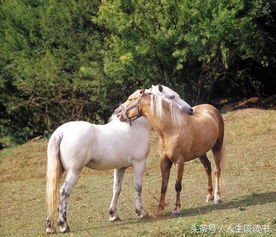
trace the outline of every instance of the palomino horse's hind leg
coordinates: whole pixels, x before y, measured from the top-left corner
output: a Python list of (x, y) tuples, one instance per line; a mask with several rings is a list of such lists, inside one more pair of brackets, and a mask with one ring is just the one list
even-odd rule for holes
[(146, 160), (143, 160), (142, 162), (136, 163), (133, 164), (134, 174), (134, 179), (135, 197), (135, 211), (137, 215), (139, 218), (143, 218), (148, 216), (148, 214), (143, 208), (142, 200), (141, 196), (142, 188), (142, 183), (144, 172), (146, 165)]
[(117, 204), (118, 200), (121, 190), (122, 183), (126, 168), (123, 168), (119, 169), (115, 169), (114, 172), (113, 190), (113, 195), (111, 203), (109, 208), (109, 212), (110, 216), (109, 221), (119, 221), (120, 219), (117, 212)]
[(176, 197), (175, 209), (174, 210), (172, 213), (172, 216), (175, 217), (179, 216), (180, 214), (181, 203), (180, 200), (180, 195), (182, 188), (182, 181), (184, 170), (184, 163), (180, 163), (178, 164), (177, 165), (177, 177), (175, 185)]
[(71, 170), (70, 169), (67, 173), (64, 183), (61, 188), (60, 191), (60, 198), (59, 211), (58, 224), (60, 227), (60, 231), (64, 233), (70, 231), (69, 225), (67, 223), (67, 214), (66, 216), (67, 205), (68, 199), (70, 195), (70, 193), (73, 187), (77, 181), (79, 177), (79, 170), (78, 172)]
[(214, 199), (214, 203), (217, 204), (222, 202), (221, 197), (220, 183), (221, 173), (221, 166), (222, 154), (222, 150), (213, 149), (214, 158), (215, 162), (215, 168), (214, 172), (215, 178), (215, 184)]
[(204, 167), (207, 174), (207, 188), (208, 194), (206, 200), (206, 202), (212, 201), (214, 200), (213, 191), (212, 181), (211, 172), (211, 163), (208, 158), (206, 154), (204, 155), (199, 158)]
[(161, 161), (160, 165), (162, 177), (161, 191), (161, 195), (158, 209), (157, 214), (157, 216), (162, 216), (163, 214), (164, 209), (165, 205), (165, 197), (167, 189), (169, 179), (170, 175), (170, 170), (172, 165), (172, 161), (166, 157), (162, 158)]

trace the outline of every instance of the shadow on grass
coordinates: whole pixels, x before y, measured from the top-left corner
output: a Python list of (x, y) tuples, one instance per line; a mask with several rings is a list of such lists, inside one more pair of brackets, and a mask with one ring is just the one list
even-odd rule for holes
[[(247, 195), (242, 197), (237, 200), (233, 200), (228, 202), (217, 204), (212, 204), (214, 205), (207, 204), (203, 206), (196, 207), (182, 210), (180, 217), (202, 215), (211, 212), (215, 210), (222, 210), (240, 208), (244, 208), (249, 206), (262, 205), (268, 203), (275, 202), (276, 198), (276, 192), (269, 192), (265, 193), (252, 193), (251, 195)], [(98, 225), (86, 229), (79, 229), (72, 232), (77, 233), (83, 231), (88, 231), (92, 229), (105, 228), (112, 228), (115, 226), (124, 226), (136, 224), (141, 224), (145, 223), (158, 221), (162, 220), (166, 220), (172, 218), (170, 212), (167, 212), (163, 218), (157, 218), (152, 216), (145, 219), (132, 218), (124, 221), (102, 224)]]
[(181, 215), (182, 216), (194, 216), (200, 214), (205, 214), (209, 212), (211, 212), (215, 210), (221, 210), (239, 208), (244, 208), (248, 206), (262, 205), (268, 203), (275, 202), (276, 198), (276, 192), (268, 192), (264, 193), (252, 193), (251, 195), (247, 195), (242, 197), (237, 200), (233, 200), (228, 202), (217, 204), (200, 206), (200, 207), (191, 208), (182, 210)]

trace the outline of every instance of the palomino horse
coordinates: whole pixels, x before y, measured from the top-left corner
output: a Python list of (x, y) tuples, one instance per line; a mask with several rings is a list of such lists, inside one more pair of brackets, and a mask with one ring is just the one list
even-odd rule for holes
[[(58, 209), (58, 223), (61, 232), (68, 232), (70, 229), (67, 223), (66, 212), (68, 199), (73, 186), (75, 185), (84, 166), (99, 170), (114, 169), (113, 197), (109, 209), (110, 221), (120, 220), (117, 211), (117, 203), (120, 192), (125, 169), (132, 166), (134, 171), (135, 203), (135, 207), (138, 217), (144, 217), (148, 215), (143, 208), (141, 197), (142, 184), (142, 180), (146, 164), (146, 160), (149, 150), (149, 138), (150, 126), (146, 118), (140, 118), (130, 124), (130, 123), (120, 121), (114, 115), (112, 121), (104, 125), (97, 125), (82, 121), (68, 122), (56, 129), (49, 140), (47, 152), (47, 179), (46, 194), (47, 208), (46, 233), (55, 233), (54, 220), (57, 204), (57, 193), (60, 180), (63, 172), (66, 171), (66, 178), (60, 190), (60, 201)], [(189, 112), (191, 108), (187, 103), (181, 100), (177, 93), (165, 88), (161, 96), (181, 109), (185, 111)], [(154, 86), (149, 92), (155, 93)]]
[[(223, 155), (224, 122), (221, 115), (217, 109), (211, 105), (207, 104), (198, 105), (193, 107), (193, 115), (189, 115), (185, 113), (181, 113), (180, 109), (172, 111), (171, 106), (161, 96), (140, 89), (140, 94), (136, 94), (130, 97), (122, 106), (124, 110), (117, 109), (116, 112), (121, 121), (131, 120), (134, 117), (144, 116), (148, 119), (151, 126), (156, 130), (159, 135), (159, 150), (161, 158), (161, 164), (160, 164), (162, 176), (161, 196), (157, 214), (162, 216), (165, 204), (165, 197), (172, 164), (176, 164), (177, 170), (177, 176), (175, 185), (176, 197), (175, 209), (172, 213), (173, 217), (179, 215), (181, 205), (180, 198), (180, 194), (182, 187), (182, 179), (184, 171), (184, 162), (194, 159), (198, 157), (205, 168), (208, 178), (208, 183), (207, 187), (208, 193), (206, 201), (214, 200), (214, 203), (221, 203), (220, 181)], [(216, 185), (213, 197), (213, 191), (211, 173), (211, 164), (206, 154), (209, 150), (213, 151), (215, 163), (215, 171)], [(160, 84), (158, 92), (162, 93), (163, 88)]]

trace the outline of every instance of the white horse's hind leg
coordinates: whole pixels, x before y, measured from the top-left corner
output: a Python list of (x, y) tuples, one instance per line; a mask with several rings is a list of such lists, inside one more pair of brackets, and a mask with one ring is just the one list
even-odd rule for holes
[(70, 228), (68, 224), (67, 223), (67, 214), (66, 216), (67, 205), (68, 199), (70, 195), (70, 193), (73, 187), (77, 181), (79, 177), (80, 171), (77, 171), (69, 170), (67, 173), (64, 183), (61, 188), (60, 191), (60, 198), (59, 211), (58, 224), (60, 227), (60, 231), (64, 233), (65, 232), (69, 232), (70, 230)]
[(117, 204), (118, 200), (121, 190), (122, 183), (126, 168), (122, 168), (120, 169), (115, 169), (114, 172), (113, 190), (113, 195), (109, 209), (109, 212), (110, 216), (109, 221), (119, 221), (120, 219), (117, 212)]
[(147, 217), (148, 215), (148, 214), (143, 208), (142, 200), (141, 196), (142, 188), (142, 181), (146, 164), (146, 160), (143, 161), (133, 165), (134, 173), (134, 179), (135, 197), (135, 211), (139, 218)]

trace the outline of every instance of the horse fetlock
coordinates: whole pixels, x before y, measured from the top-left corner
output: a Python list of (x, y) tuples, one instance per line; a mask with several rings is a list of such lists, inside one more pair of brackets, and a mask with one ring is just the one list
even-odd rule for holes
[(149, 217), (148, 211), (147, 213), (146, 211), (142, 209), (138, 211), (136, 208), (136, 213), (139, 218), (145, 218)]
[(109, 211), (108, 211), (111, 216), (118, 214), (117, 213), (116, 209), (110, 208), (109, 207)]
[(115, 216), (110, 216), (109, 221), (112, 222), (121, 221), (120, 217), (117, 215)]
[(218, 204), (223, 202), (222, 201), (221, 198), (216, 199), (215, 197), (214, 202), (214, 204)]
[(61, 233), (65, 233), (70, 232), (70, 228), (68, 224), (66, 222), (65, 225), (64, 225), (60, 227), (60, 231)]
[(214, 197), (215, 195), (214, 200), (214, 204), (218, 204), (222, 202), (220, 192), (218, 191), (216, 191)]
[(116, 209), (115, 210), (111, 208), (109, 210), (110, 217), (109, 220), (110, 222), (121, 221), (121, 219), (120, 219)]
[(181, 216), (181, 214), (180, 210), (174, 210), (176, 211), (172, 211), (171, 216), (172, 217), (177, 217)]
[(57, 225), (61, 227), (59, 228), (60, 232), (64, 233), (66, 232), (70, 232), (70, 228), (66, 221), (66, 214), (64, 219), (64, 215), (63, 214), (63, 218), (59, 218), (57, 224)]
[(51, 225), (50, 221), (47, 217), (46, 224), (46, 233), (51, 233), (49, 234), (53, 233), (57, 233), (56, 232), (55, 228)]
[(214, 197), (210, 195), (207, 195), (206, 202), (209, 202), (214, 200)]
[(175, 209), (174, 209), (173, 213), (178, 213), (179, 212), (180, 214), (181, 204), (180, 203), (176, 203), (175, 205)]
[(46, 227), (46, 233), (51, 234), (56, 233), (56, 230), (54, 228), (50, 227)]
[(159, 218), (164, 216), (164, 208), (160, 208), (157, 210), (156, 217), (158, 217)]

